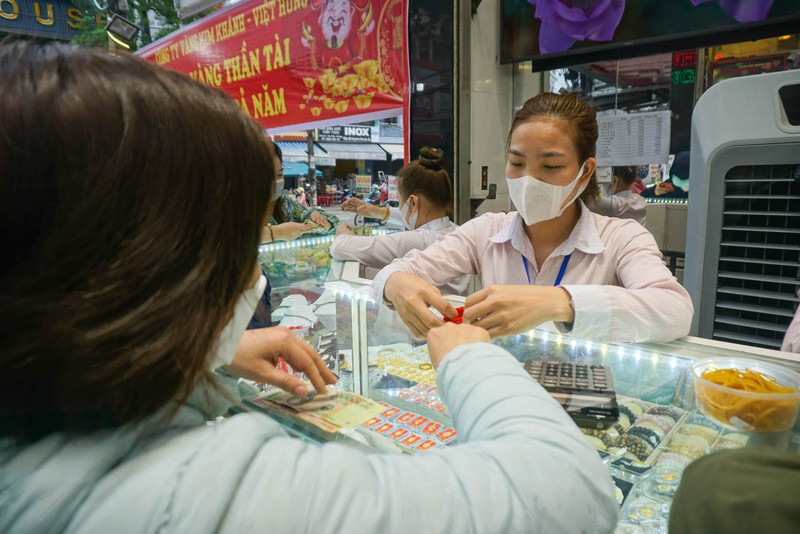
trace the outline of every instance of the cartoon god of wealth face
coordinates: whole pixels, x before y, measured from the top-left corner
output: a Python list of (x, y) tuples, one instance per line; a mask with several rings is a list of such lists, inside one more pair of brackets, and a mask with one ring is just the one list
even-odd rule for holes
[(319, 17), (319, 23), (325, 40), (329, 42), (332, 48), (338, 48), (345, 40), (351, 31), (354, 8), (350, 0), (326, 0), (323, 8)]

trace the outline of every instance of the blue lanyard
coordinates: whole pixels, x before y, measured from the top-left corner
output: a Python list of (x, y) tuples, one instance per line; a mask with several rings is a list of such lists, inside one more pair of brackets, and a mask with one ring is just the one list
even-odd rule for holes
[[(555, 282), (553, 286), (559, 286), (562, 280), (571, 257), (571, 253), (564, 257)], [(523, 254), (522, 258), (529, 286), (531, 284), (531, 280), (529, 272), (528, 264), (527, 260)]]

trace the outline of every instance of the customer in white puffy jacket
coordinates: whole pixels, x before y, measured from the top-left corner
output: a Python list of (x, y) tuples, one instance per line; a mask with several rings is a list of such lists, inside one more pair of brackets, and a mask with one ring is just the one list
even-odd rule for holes
[[(256, 263), (256, 249), (270, 198), (271, 150), (264, 150), (263, 132), (223, 93), (129, 55), (73, 48), (62, 44), (6, 43), (0, 47), (0, 232), (5, 257), (0, 276), (0, 532), (433, 532), (610, 532), (618, 515), (611, 480), (596, 454), (558, 404), (503, 350), (487, 343), (488, 335), (476, 327), (447, 325), (430, 331), (429, 346), (441, 393), (453, 417), (460, 444), (413, 456), (378, 453), (337, 444), (317, 445), (290, 438), (271, 417), (253, 412), (217, 420), (238, 397), (235, 386), (212, 374), (212, 367), (228, 363), (265, 284)], [(313, 369), (314, 359), (250, 334), (239, 346), (239, 356), (301, 358)], [(324, 391), (326, 376), (317, 372), (314, 386)]]

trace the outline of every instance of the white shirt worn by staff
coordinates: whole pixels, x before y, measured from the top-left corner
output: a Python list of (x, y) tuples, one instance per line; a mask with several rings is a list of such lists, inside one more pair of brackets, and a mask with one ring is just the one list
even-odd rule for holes
[[(693, 314), (691, 298), (665, 265), (653, 236), (636, 221), (606, 217), (592, 213), (582, 201), (578, 201), (581, 212), (578, 222), (569, 237), (555, 249), (541, 266), (536, 265), (533, 248), (524, 230), (524, 221), (518, 212), (485, 214), (464, 224), (447, 236), (424, 251), (413, 251), (403, 258), (394, 261), (375, 277), (371, 291), (373, 300), (383, 301), (384, 287), (389, 277), (396, 272), (405, 272), (419, 277), (434, 285), (442, 285), (463, 274), (479, 274), (483, 288), (496, 284), (529, 284), (540, 285), (554, 285), (566, 255), (571, 254), (561, 285), (571, 294), (575, 317), (571, 332), (574, 338), (613, 342), (670, 341), (687, 335)], [(556, 324), (559, 330), (566, 331), (565, 324)]]
[[(442, 217), (428, 222), (413, 230), (377, 236), (338, 235), (331, 245), (330, 254), (334, 259), (346, 261), (357, 261), (369, 267), (380, 269), (391, 263), (394, 259), (402, 257), (414, 250), (422, 250), (438, 241), (458, 228), (448, 217)], [(440, 286), (440, 290), (445, 294), (465, 295), (470, 277), (466, 275)], [(400, 213), (396, 208), (390, 208), (390, 221), (394, 212)]]
[(605, 216), (636, 220), (640, 224), (644, 226), (646, 218), (646, 201), (641, 195), (636, 194), (629, 190), (625, 190), (614, 194), (610, 196), (600, 196), (588, 207), (594, 212)]

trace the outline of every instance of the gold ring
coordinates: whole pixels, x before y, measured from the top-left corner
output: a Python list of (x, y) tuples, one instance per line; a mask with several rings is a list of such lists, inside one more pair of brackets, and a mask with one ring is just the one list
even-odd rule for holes
[(422, 370), (428, 370), (432, 369), (432, 365), (427, 363), (424, 363), (419, 365), (419, 369)]

